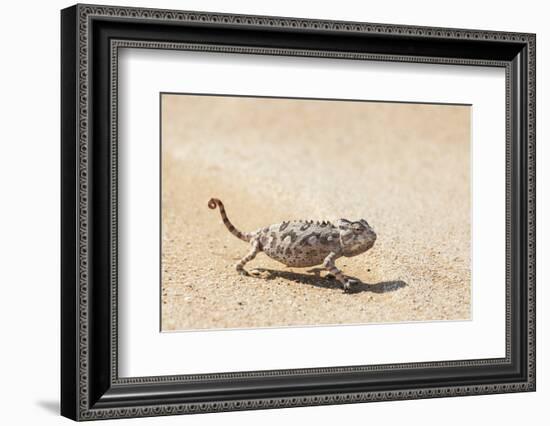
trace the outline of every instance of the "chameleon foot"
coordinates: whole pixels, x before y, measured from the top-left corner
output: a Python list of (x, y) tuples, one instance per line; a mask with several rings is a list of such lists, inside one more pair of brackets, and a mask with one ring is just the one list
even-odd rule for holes
[(240, 275), (244, 276), (248, 276), (250, 275), (244, 268), (237, 266), (236, 269), (237, 273)]
[(353, 287), (359, 282), (357, 280), (347, 279), (343, 286), (344, 293), (350, 293), (353, 291)]

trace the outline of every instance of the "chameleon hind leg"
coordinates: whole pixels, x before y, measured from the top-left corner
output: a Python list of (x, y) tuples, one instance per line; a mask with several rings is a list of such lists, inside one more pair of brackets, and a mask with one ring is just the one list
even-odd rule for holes
[(323, 267), (328, 271), (330, 275), (334, 277), (342, 286), (345, 292), (349, 292), (351, 290), (351, 286), (355, 283), (355, 280), (351, 280), (345, 277), (341, 271), (335, 266), (335, 261), (338, 257), (336, 253), (332, 252), (325, 258), (323, 263)]
[(251, 248), (247, 255), (242, 258), (235, 266), (237, 272), (243, 275), (248, 275), (248, 274), (244, 269), (244, 265), (254, 259), (256, 256), (260, 251), (260, 245), (258, 240), (253, 240), (251, 244)]

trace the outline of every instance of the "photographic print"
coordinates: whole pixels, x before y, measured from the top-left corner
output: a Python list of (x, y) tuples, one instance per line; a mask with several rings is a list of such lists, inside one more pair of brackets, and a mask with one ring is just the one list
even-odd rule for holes
[(471, 320), (471, 176), (470, 171), (471, 105), (404, 103), (370, 101), (253, 97), (162, 93), (160, 97), (161, 119), (161, 330), (173, 331), (357, 324), (397, 322)]

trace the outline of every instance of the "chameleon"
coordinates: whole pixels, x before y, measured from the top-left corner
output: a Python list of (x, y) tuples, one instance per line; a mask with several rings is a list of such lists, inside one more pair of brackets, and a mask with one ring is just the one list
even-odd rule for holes
[(258, 253), (263, 252), (271, 258), (289, 267), (309, 267), (321, 265), (330, 275), (338, 280), (345, 292), (349, 292), (357, 281), (348, 278), (336, 267), (335, 262), (339, 257), (352, 257), (364, 253), (374, 245), (377, 235), (365, 219), (354, 221), (339, 219), (334, 224), (329, 221), (297, 220), (285, 221), (267, 226), (252, 232), (240, 232), (229, 220), (222, 202), (216, 198), (211, 198), (208, 203), (210, 210), (218, 207), (224, 224), (232, 235), (250, 244), (250, 250), (235, 266), (237, 272), (243, 275), (248, 275), (244, 268), (246, 264), (255, 258)]

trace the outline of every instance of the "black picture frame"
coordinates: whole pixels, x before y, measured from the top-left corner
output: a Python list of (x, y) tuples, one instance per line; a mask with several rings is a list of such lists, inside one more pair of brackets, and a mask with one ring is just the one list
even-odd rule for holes
[[(83, 420), (255, 409), (529, 391), (535, 391), (535, 34), (255, 16), (88, 5), (76, 5), (61, 11), (61, 114), (61, 225), (61, 309), (61, 414), (75, 420)], [(183, 48), (272, 55), (291, 55), (364, 60), (380, 60), (502, 67), (506, 69), (506, 230), (506, 354), (505, 358), (367, 366), (329, 366), (319, 369), (282, 370), (185, 376), (119, 378), (117, 352), (117, 161), (116, 130), (117, 49), (124, 46), (164, 49)]]

